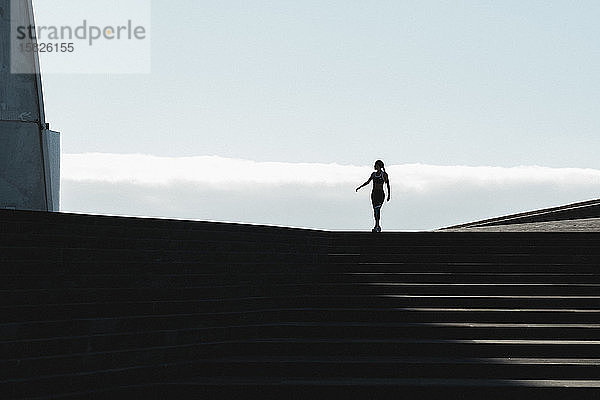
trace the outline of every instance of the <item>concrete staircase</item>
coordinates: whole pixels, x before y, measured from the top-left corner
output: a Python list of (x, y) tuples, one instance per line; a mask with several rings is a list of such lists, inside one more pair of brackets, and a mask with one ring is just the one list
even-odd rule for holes
[(340, 233), (230, 224), (11, 211), (0, 211), (0, 398), (203, 398), (258, 396), (359, 395), (370, 397), (436, 395), (442, 397), (504, 398), (511, 395), (597, 396), (600, 392), (600, 233), (346, 233)]

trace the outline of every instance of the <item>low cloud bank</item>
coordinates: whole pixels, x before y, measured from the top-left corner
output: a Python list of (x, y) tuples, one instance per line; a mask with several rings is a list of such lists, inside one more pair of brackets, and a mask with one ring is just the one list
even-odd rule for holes
[[(366, 180), (372, 170), (370, 166), (352, 166), (332, 164), (259, 162), (210, 156), (174, 158), (135, 154), (64, 154), (62, 162), (62, 210), (67, 211), (123, 215), (152, 216), (269, 224), (329, 229), (368, 229), (372, 222), (368, 187), (356, 194), (353, 189)], [(441, 166), (415, 164), (387, 166), (392, 181), (392, 201), (384, 206), (382, 226), (389, 230), (426, 230), (499, 215), (600, 197), (600, 170), (589, 169), (524, 166), (508, 168), (497, 167)]]

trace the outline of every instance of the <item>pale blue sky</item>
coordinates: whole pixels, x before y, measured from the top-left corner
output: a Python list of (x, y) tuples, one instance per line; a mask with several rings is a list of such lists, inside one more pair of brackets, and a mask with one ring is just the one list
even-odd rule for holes
[(600, 168), (598, 153), (600, 122), (600, 1), (378, 1), (246, 0), (242, 1), (156, 0), (152, 1), (152, 75), (48, 75), (44, 77), (48, 120), (63, 133), (63, 150), (68, 153), (88, 152), (141, 153), (168, 156), (215, 155), (264, 161), (317, 162), (368, 165), (377, 157), (392, 163), (420, 162), (439, 165), (465, 164), (503, 166), (532, 165)]
[[(246, 0), (242, 1), (154, 0), (152, 4), (152, 74), (143, 75), (47, 74), (44, 78), (48, 122), (61, 131), (64, 154), (62, 209), (66, 211), (190, 218), (336, 229), (370, 229), (372, 214), (368, 188), (355, 194), (353, 189), (366, 179), (376, 158), (384, 159), (390, 170), (394, 199), (383, 208), (384, 230), (424, 229), (600, 197), (600, 112), (600, 2), (595, 1), (488, 1)], [(523, 165), (545, 168), (513, 168)]]

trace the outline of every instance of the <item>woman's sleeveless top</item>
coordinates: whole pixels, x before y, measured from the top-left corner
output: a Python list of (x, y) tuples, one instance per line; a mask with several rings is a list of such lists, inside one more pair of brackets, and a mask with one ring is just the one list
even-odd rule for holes
[(384, 174), (382, 171), (378, 176), (377, 173), (374, 173), (373, 178), (373, 182), (378, 185), (383, 185), (385, 182)]

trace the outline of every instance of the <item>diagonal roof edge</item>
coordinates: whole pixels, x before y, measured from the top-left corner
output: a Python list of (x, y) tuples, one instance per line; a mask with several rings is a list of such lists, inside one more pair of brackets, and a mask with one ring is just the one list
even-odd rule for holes
[(521, 223), (541, 222), (594, 218), (600, 217), (600, 199), (596, 199), (566, 205), (536, 210), (476, 221), (443, 228), (439, 230), (443, 230), (500, 225), (507, 225)]

